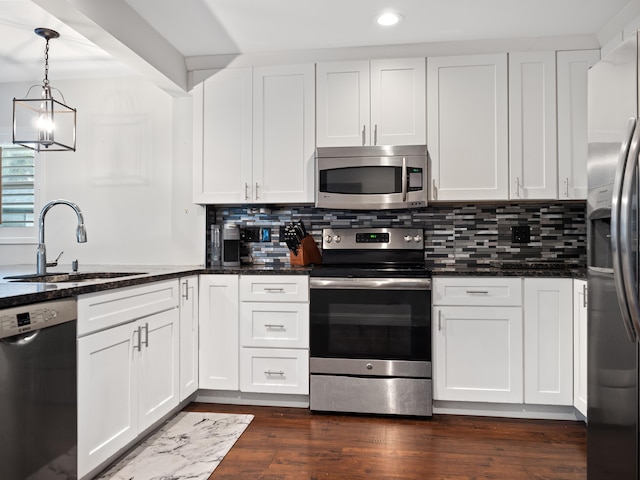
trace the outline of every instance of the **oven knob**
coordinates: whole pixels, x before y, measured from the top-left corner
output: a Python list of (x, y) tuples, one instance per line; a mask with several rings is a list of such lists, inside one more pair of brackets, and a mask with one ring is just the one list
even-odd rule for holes
[(334, 238), (335, 243), (340, 243), (341, 239), (342, 238), (338, 235), (337, 234)]
[(367, 363), (366, 366), (366, 367), (368, 370), (372, 370), (373, 369), (373, 365), (371, 363)]
[(325, 238), (325, 242), (327, 243), (331, 243), (332, 239), (333, 238), (329, 235), (326, 235)]
[(406, 242), (410, 242), (412, 239), (411, 235), (408, 234), (404, 236), (404, 239)]
[(422, 236), (418, 234), (413, 237), (413, 238), (415, 242), (419, 242), (422, 241)]

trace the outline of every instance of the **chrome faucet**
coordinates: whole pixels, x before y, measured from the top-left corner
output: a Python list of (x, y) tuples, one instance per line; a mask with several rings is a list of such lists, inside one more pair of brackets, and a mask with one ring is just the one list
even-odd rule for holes
[(76, 212), (78, 223), (76, 230), (77, 243), (85, 243), (87, 240), (83, 216), (79, 208), (76, 204), (64, 199), (58, 199), (47, 203), (42, 209), (39, 216), (39, 224), (38, 222), (39, 231), (37, 253), (37, 274), (41, 275), (46, 273), (47, 264), (46, 255), (44, 222), (46, 213), (54, 206), (58, 204), (68, 205), (70, 207)]

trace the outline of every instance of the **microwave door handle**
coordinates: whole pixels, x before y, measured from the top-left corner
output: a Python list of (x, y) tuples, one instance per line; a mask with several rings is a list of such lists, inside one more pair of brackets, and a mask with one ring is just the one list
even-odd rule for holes
[(630, 314), (630, 319), (636, 333), (640, 331), (640, 302), (638, 296), (638, 278), (635, 272), (635, 261), (632, 265), (634, 250), (637, 255), (637, 248), (635, 248), (632, 228), (637, 226), (637, 218), (634, 222), (633, 194), (632, 187), (636, 184), (633, 179), (637, 178), (638, 158), (640, 151), (640, 126), (635, 131), (631, 143), (623, 180), (620, 205), (619, 239), (623, 281)]
[(628, 301), (626, 293), (625, 282), (622, 271), (623, 267), (623, 260), (621, 252), (620, 224), (621, 214), (622, 190), (625, 173), (628, 161), (629, 149), (636, 125), (635, 118), (629, 120), (625, 137), (621, 149), (614, 179), (611, 209), (611, 248), (612, 254), (614, 279), (616, 292), (625, 328), (631, 341), (636, 341), (637, 337), (630, 314)]
[(406, 157), (403, 157), (402, 162), (402, 201), (405, 202), (407, 201), (408, 180), (407, 173), (407, 161)]

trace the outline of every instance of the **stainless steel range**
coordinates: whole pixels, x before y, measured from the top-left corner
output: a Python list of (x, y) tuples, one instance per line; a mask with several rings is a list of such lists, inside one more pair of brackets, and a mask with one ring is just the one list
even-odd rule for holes
[(323, 229), (323, 262), (321, 267), (312, 269), (310, 283), (310, 410), (425, 416), (432, 415), (431, 302), (431, 274), (425, 267), (423, 230), (410, 228), (360, 228), (356, 229)]

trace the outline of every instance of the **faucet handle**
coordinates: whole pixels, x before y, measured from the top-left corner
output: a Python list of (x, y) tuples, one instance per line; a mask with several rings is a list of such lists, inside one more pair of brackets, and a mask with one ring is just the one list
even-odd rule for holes
[(51, 262), (47, 262), (46, 265), (48, 267), (54, 267), (58, 265), (58, 260), (60, 259), (64, 252), (62, 250), (55, 259)]

